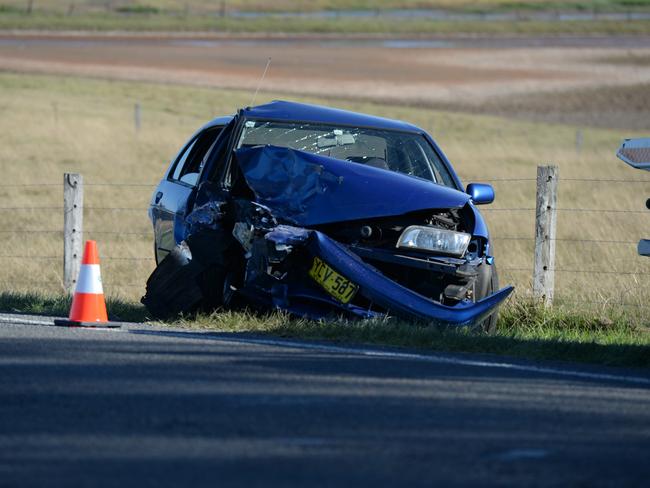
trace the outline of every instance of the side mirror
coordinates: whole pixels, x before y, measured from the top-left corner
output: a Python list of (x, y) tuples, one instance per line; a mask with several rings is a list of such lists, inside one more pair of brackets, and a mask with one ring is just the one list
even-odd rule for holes
[(494, 190), (492, 186), (488, 184), (476, 183), (471, 183), (467, 186), (466, 193), (470, 195), (472, 202), (477, 205), (485, 204), (489, 204), (493, 202), (495, 198), (495, 194)]

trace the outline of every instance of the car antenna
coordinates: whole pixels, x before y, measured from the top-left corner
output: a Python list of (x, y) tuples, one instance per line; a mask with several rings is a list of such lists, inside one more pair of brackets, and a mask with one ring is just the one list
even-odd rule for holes
[(253, 106), (255, 102), (257, 95), (266, 76), (268, 70), (270, 66), (272, 59), (273, 58), (269, 57), (266, 64), (265, 68), (259, 81), (256, 89), (254, 93), (251, 101), (250, 106)]

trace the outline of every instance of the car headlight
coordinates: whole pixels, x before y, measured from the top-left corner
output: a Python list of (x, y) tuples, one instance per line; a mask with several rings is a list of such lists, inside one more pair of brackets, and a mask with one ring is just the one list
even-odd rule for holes
[(403, 232), (397, 242), (397, 247), (411, 249), (415, 249), (438, 252), (454, 256), (462, 257), (465, 253), (469, 244), (471, 238), (470, 234), (426, 226), (409, 226)]

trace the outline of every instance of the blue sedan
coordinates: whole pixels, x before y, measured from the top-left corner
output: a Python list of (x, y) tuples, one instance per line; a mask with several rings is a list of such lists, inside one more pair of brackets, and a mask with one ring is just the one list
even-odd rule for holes
[(243, 307), (285, 310), (301, 316), (320, 318), (334, 314), (366, 318), (392, 316), (441, 325), (478, 326), (489, 332), (495, 330), (497, 306), (512, 292), (511, 286), (500, 290), (486, 223), (476, 206), (493, 202), (494, 192), (489, 185), (471, 184), (465, 189), (442, 151), (425, 131), (408, 123), (319, 106), (277, 100), (269, 104), (241, 109), (235, 116), (217, 118), (197, 131), (176, 155), (152, 197), (150, 208), (158, 266), (148, 281), (143, 302), (154, 316), (163, 318), (204, 309)]

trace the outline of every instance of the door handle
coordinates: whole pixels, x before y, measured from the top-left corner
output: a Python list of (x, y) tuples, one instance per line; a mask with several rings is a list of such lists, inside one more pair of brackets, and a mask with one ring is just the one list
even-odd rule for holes
[(163, 197), (163, 193), (162, 191), (158, 191), (156, 194), (155, 199), (155, 204), (158, 204), (162, 198)]

